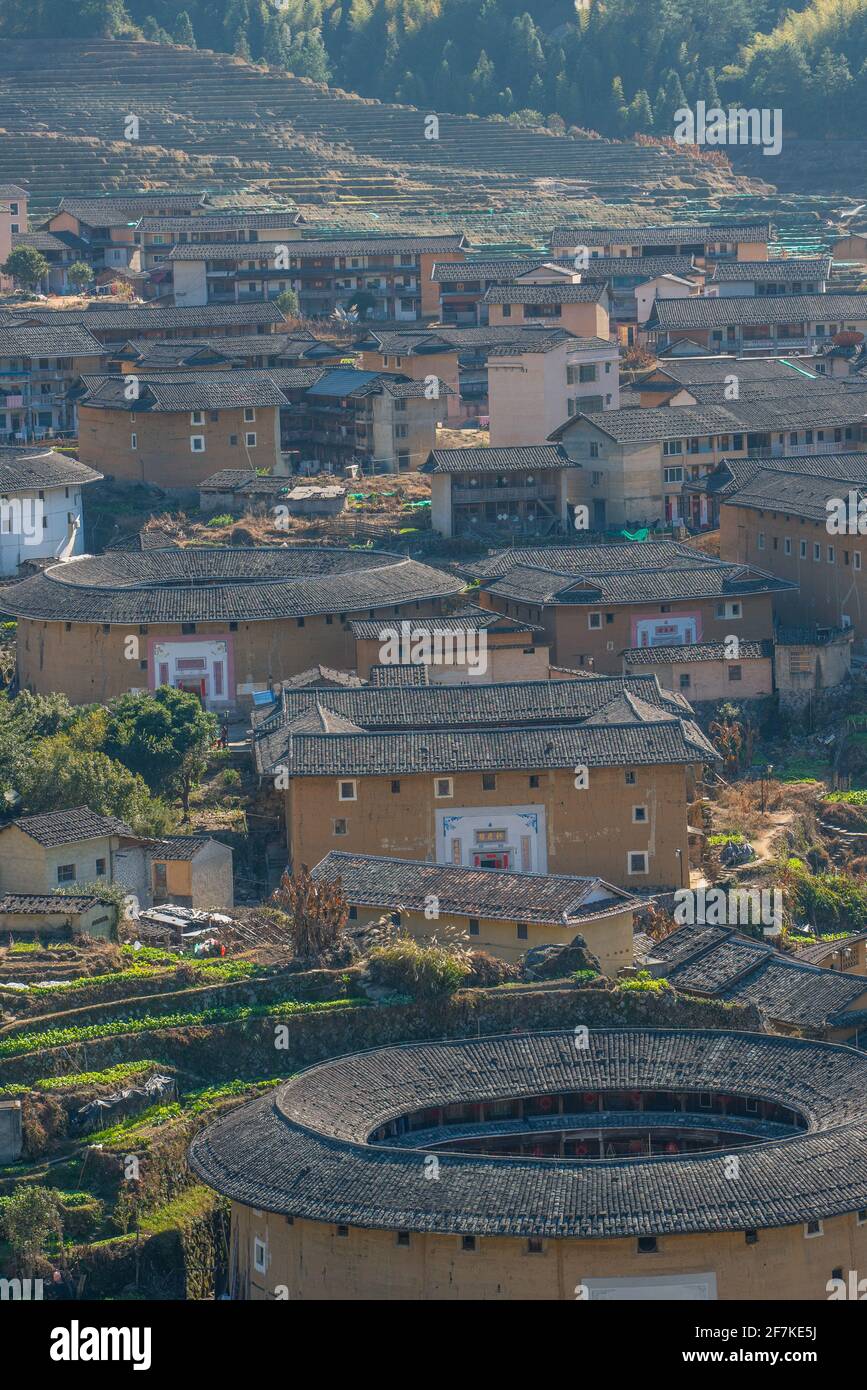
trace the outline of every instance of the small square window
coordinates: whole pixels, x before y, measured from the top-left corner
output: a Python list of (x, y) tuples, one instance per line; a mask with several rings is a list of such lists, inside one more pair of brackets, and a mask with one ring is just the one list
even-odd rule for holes
[(190, 445), (191, 451), (196, 453), (205, 451), (205, 440), (203, 435), (195, 435), (190, 437)]
[(593, 630), (599, 630), (602, 626), (602, 616), (601, 612), (590, 612), (588, 615), (588, 629)]
[(191, 411), (190, 423), (194, 426), (201, 426), (204, 422), (204, 412), (200, 410)]
[(628, 871), (629, 875), (642, 875), (648, 873), (648, 853), (644, 851), (640, 852), (629, 852), (628, 857)]
[(348, 912), (348, 920), (355, 921), (358, 919), (358, 910), (356, 906), (350, 906)]
[(255, 432), (247, 432), (245, 435), (245, 446), (249, 448), (254, 448), (257, 444), (257, 436)]
[(627, 769), (625, 772), (625, 783), (628, 785), (635, 785), (637, 780), (635, 771), (631, 769)]
[(681, 673), (679, 677), (679, 686), (682, 691), (689, 688), (691, 684), (691, 676), (687, 673)]
[(345, 1225), (338, 1225), (336, 1231), (337, 1236), (343, 1238), (348, 1237), (349, 1231), (349, 1227)]
[(63, 883), (74, 882), (76, 878), (75, 864), (57, 865), (56, 875), (58, 883)]
[(644, 805), (638, 805), (632, 807), (632, 820), (634, 824), (647, 823), (647, 807)]
[(400, 780), (395, 779), (391, 781), (391, 794), (399, 794), (401, 789), (401, 785)]
[(338, 782), (338, 796), (340, 801), (353, 801), (357, 800), (357, 782), (354, 780), (343, 780)]
[(536, 1237), (530, 1237), (527, 1241), (527, 1254), (540, 1254), (544, 1253), (543, 1246), (543, 1242), (542, 1238)]
[(804, 1230), (804, 1234), (805, 1238), (811, 1238), (818, 1237), (823, 1235), (823, 1224), (821, 1220), (812, 1220), (805, 1223)]
[(728, 665), (728, 678), (730, 682), (739, 682), (742, 678), (742, 669), (740, 665)]
[(637, 1246), (638, 1253), (656, 1253), (658, 1248), (657, 1243), (657, 1237), (653, 1236), (638, 1237)]
[(747, 1245), (753, 1245), (758, 1243), (758, 1233), (756, 1229), (745, 1231), (745, 1241)]
[(238, 621), (233, 621), (229, 623), (229, 630), (233, 632), (238, 630)]
[(478, 919), (469, 919), (468, 932), (469, 936), (478, 936), (480, 933), (480, 925)]
[(440, 799), (453, 797), (453, 779), (449, 778), (437, 778), (435, 781), (435, 796)]
[(531, 789), (538, 789), (540, 786), (540, 778), (538, 774), (531, 774), (529, 777), (529, 785)]
[(827, 559), (827, 563), (831, 564), (835, 563), (836, 554), (834, 545), (828, 545), (826, 557)]
[(237, 446), (238, 442), (238, 438), (237, 434), (230, 434), (229, 439), (229, 446)]
[(95, 868), (96, 876), (101, 877), (106, 875), (106, 858), (97, 858)]
[(253, 1263), (255, 1271), (261, 1274), (265, 1274), (267, 1270), (267, 1246), (265, 1242), (258, 1237), (254, 1237), (253, 1246)]
[(807, 544), (806, 540), (801, 540), (799, 543), (799, 556), (802, 560), (807, 558)]
[(334, 819), (334, 836), (345, 836), (347, 833), (347, 820), (343, 818)]
[(254, 408), (246, 407), (244, 410), (244, 423), (251, 423), (255, 422), (256, 417)]
[(853, 551), (852, 561), (854, 570), (860, 571), (862, 567), (861, 556), (860, 552)]
[(526, 923), (516, 923), (517, 940), (528, 940), (528, 929)]
[(867, 1208), (858, 1209), (857, 1216), (857, 1225), (862, 1225), (867, 1224)]
[(186, 622), (181, 624), (181, 629), (182, 635), (191, 635), (195, 634), (197, 629), (195, 623)]
[(476, 1237), (471, 1235), (464, 1235), (462, 1238), (462, 1251), (470, 1253), (476, 1251)]
[(403, 1247), (409, 1247), (410, 1243), (410, 1235), (409, 1231), (398, 1231), (396, 1237), (396, 1245)]
[(490, 791), (496, 790), (497, 783), (496, 774), (492, 773), (482, 773), (482, 786), (483, 790)]

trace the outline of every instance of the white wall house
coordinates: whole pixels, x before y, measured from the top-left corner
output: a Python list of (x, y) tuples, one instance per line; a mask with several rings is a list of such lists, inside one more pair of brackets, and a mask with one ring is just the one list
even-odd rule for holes
[(0, 448), (0, 575), (17, 575), (21, 564), (28, 560), (50, 558), (65, 559), (84, 553), (83, 488), (101, 478), (101, 474), (57, 452), (30, 446)]
[(555, 330), (550, 339), (522, 350), (506, 348), (494, 350), (488, 357), (488, 383), (491, 447), (541, 444), (566, 419), (582, 411), (616, 409), (620, 406), (619, 355), (617, 345), (600, 338), (588, 338), (559, 334)]

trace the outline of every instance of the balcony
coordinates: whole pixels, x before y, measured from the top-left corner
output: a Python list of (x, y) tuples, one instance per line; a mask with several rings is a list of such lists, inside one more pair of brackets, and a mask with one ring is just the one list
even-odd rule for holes
[(493, 503), (519, 501), (554, 508), (558, 507), (558, 497), (552, 494), (540, 494), (532, 487), (496, 487), (460, 488), (452, 486), (452, 503), (467, 504), (489, 502)]

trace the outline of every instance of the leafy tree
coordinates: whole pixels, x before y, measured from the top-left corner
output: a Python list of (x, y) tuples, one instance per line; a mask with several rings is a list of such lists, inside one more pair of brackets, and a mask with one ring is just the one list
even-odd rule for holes
[(276, 305), (285, 318), (297, 318), (299, 315), (299, 303), (297, 293), (292, 289), (286, 289), (275, 300)]
[(632, 133), (648, 133), (652, 131), (653, 125), (653, 112), (647, 92), (641, 88), (636, 94), (629, 108), (629, 126)]
[(12, 1250), (16, 1266), (24, 1278), (37, 1274), (51, 1244), (59, 1244), (62, 1238), (62, 1210), (57, 1195), (53, 1190), (33, 1184), (18, 1184), (8, 1198), (3, 1200), (0, 1217), (5, 1238)]
[(49, 274), (49, 263), (39, 251), (29, 246), (21, 246), (12, 251), (1, 268), (5, 274), (11, 277), (25, 291), (34, 292)]
[(99, 814), (116, 816), (129, 824), (137, 833), (155, 835), (166, 833), (171, 828), (173, 817), (169, 808), (161, 801), (151, 796), (143, 778), (134, 774), (120, 762), (100, 752), (78, 750), (67, 735), (59, 735), (39, 741), (18, 764), (17, 784), (27, 812), (38, 813), (85, 805)]
[(263, 56), (269, 65), (278, 68), (286, 68), (288, 64), (288, 37), (285, 25), (281, 16), (274, 13), (269, 19), (266, 28), (264, 42)]
[(189, 692), (162, 685), (152, 694), (125, 694), (110, 704), (105, 751), (143, 779), (153, 792), (164, 796), (180, 795), (185, 820), (188, 818), (190, 793), (200, 780), (205, 768), (207, 752), (216, 741), (218, 730), (216, 715), (204, 710), (198, 698)]
[(192, 23), (188, 12), (184, 10), (179, 13), (174, 31), (175, 41), (180, 45), (196, 49), (197, 46)]
[(84, 261), (75, 261), (66, 269), (66, 278), (79, 293), (83, 291), (86, 286), (90, 284), (94, 277), (93, 269)]

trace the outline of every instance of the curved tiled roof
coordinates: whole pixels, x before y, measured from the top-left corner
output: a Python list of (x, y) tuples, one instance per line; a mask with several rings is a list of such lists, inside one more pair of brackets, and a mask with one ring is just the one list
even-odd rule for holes
[[(577, 1048), (571, 1030), (394, 1046), (332, 1060), (303, 1072), (271, 1093), (231, 1113), (196, 1136), (189, 1152), (193, 1169), (209, 1186), (255, 1209), (359, 1227), (476, 1234), (598, 1238), (768, 1228), (849, 1213), (867, 1207), (867, 1058), (852, 1049), (770, 1035), (630, 1028), (591, 1031), (587, 1048)], [(738, 1149), (739, 1178), (730, 1181), (725, 1151), (596, 1161), (439, 1153), (439, 1182), (427, 1181), (422, 1150), (367, 1142), (372, 1132), (396, 1117), (433, 1106), (543, 1094), (624, 1089), (719, 1091), (772, 1101), (803, 1115), (808, 1127), (784, 1138), (766, 1137)]]
[(5, 494), (61, 486), (78, 486), (100, 480), (103, 475), (78, 461), (54, 450), (37, 445), (0, 448), (0, 493)]
[(4, 591), (4, 608), (20, 617), (93, 623), (259, 621), (396, 605), (459, 593), (463, 585), (457, 579), (397, 554), (301, 546), (278, 546), (254, 548), (168, 548), (137, 552), (112, 551), (100, 556), (84, 556), (52, 567)]

